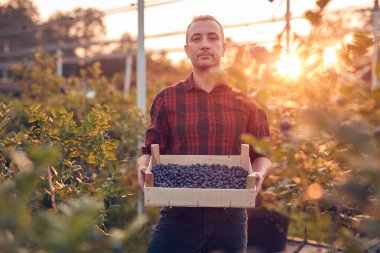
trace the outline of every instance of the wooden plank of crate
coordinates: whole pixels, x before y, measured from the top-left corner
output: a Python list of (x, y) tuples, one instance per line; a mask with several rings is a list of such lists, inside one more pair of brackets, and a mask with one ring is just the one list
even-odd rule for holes
[(152, 160), (152, 155), (149, 160), (148, 167), (147, 168), (147, 172), (151, 172), (153, 167)]
[(152, 172), (152, 156), (149, 161), (148, 167), (145, 173), (145, 187), (154, 187), (154, 176)]
[(151, 147), (151, 158), (150, 158), (147, 170), (145, 174), (145, 187), (154, 187), (154, 176), (152, 172), (152, 168), (156, 165), (160, 163), (159, 145), (157, 144), (152, 144)]
[(151, 187), (147, 187), (144, 192), (145, 206), (171, 206), (194, 207), (224, 207), (247, 208), (251, 208), (255, 206), (256, 191), (253, 189), (210, 189), (188, 188), (171, 188)]
[(256, 183), (258, 179), (256, 175), (255, 174), (251, 174), (247, 176), (246, 185), (246, 189), (252, 189), (256, 190)]
[(146, 172), (145, 175), (145, 186), (148, 187), (154, 187), (154, 182), (153, 173), (151, 172)]
[(166, 164), (173, 163), (181, 165), (187, 165), (199, 163), (200, 164), (223, 164), (229, 166), (240, 166), (240, 155), (223, 156), (213, 155), (161, 155), (160, 157), (160, 161), (162, 164)]
[(152, 162), (152, 167), (153, 167), (158, 164), (160, 164), (160, 156), (159, 145), (157, 144), (152, 144), (151, 146)]
[(249, 155), (249, 145), (247, 144), (242, 144), (241, 147), (241, 157), (240, 166), (245, 169), (248, 173), (248, 174), (252, 174), (252, 168)]

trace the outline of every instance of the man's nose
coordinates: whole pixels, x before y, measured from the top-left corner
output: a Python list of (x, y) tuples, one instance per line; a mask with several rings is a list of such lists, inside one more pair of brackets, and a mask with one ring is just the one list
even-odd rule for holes
[(201, 49), (208, 49), (210, 47), (209, 42), (205, 37), (203, 40), (202, 38), (201, 45)]

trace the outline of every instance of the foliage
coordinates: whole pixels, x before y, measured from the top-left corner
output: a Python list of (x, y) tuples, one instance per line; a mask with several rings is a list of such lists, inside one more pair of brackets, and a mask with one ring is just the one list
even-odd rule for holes
[[(79, 123), (74, 121), (73, 113), (62, 108), (58, 111), (53, 110), (48, 113), (42, 110), (41, 105), (33, 105), (25, 110), (29, 117), (29, 122), (35, 124), (29, 129), (17, 134), (9, 134), (0, 140), (1, 151), (0, 156), (1, 167), (0, 172), (0, 200), (2, 204), (0, 211), (0, 249), (5, 252), (18, 252), (22, 250), (27, 252), (84, 252), (99, 250), (103, 252), (121, 252), (123, 241), (127, 242), (132, 233), (119, 237), (106, 233), (106, 231), (112, 232), (116, 222), (117, 204), (122, 203), (124, 207), (128, 206), (125, 198), (132, 192), (127, 187), (120, 183), (121, 177), (119, 170), (123, 164), (115, 159), (116, 141), (105, 134), (104, 129), (109, 128), (110, 112), (107, 106), (97, 106), (91, 109), (86, 118)], [(11, 108), (5, 104), (1, 103), (1, 130), (9, 119)], [(137, 230), (146, 222), (140, 223), (133, 229)], [(131, 223), (135, 216), (128, 219)], [(119, 225), (123, 226), (121, 221)]]
[[(33, 60), (16, 66), (13, 72), (23, 89), (19, 97), (0, 96), (0, 252), (145, 252), (152, 226), (158, 217), (157, 209), (147, 209), (147, 216), (137, 216), (137, 184), (134, 163), (146, 124), (143, 115), (136, 107), (134, 88), (127, 97), (122, 93), (120, 75), (112, 79), (105, 77), (101, 64), (96, 63), (87, 68), (83, 67), (79, 77), (64, 78), (55, 74), (54, 58), (37, 51)], [(254, 102), (268, 112), (271, 131), (271, 139), (257, 140), (249, 136), (243, 136), (257, 151), (272, 157), (273, 167), (260, 197), (264, 206), (286, 214), (291, 218), (290, 234), (302, 237), (304, 227), (308, 227), (308, 238), (329, 243), (332, 253), (338, 247), (345, 248), (345, 252), (363, 252), (367, 240), (379, 235), (380, 172), (380, 95), (379, 90), (370, 90), (368, 78), (361, 68), (372, 47), (373, 38), (366, 33), (355, 33), (351, 42), (340, 42), (343, 46), (339, 52), (339, 61), (333, 65), (325, 64), (323, 54), (327, 41), (338, 39), (332, 35), (336, 29), (323, 12), (329, 1), (317, 1), (318, 9), (307, 12), (306, 16), (313, 26), (309, 39), (295, 36), (291, 52), (303, 62), (301, 75), (297, 77), (283, 76), (276, 70), (275, 63), (285, 57), (281, 45), (276, 45), (271, 52), (258, 46), (247, 48), (243, 46), (234, 47), (226, 56), (226, 72), (232, 85), (249, 94)], [(165, 55), (148, 58), (148, 107), (158, 90), (186, 76), (190, 66), (184, 64), (175, 69)], [(106, 63), (109, 66), (116, 65), (110, 72), (123, 65)], [(57, 15), (57, 20), (64, 20), (63, 16)], [(136, 77), (132, 75), (132, 84)]]
[[(96, 251), (110, 252), (114, 246), (112, 240), (97, 227), (96, 223), (99, 216), (101, 207), (100, 203), (92, 198), (83, 196), (77, 199), (71, 199), (66, 203), (58, 206), (57, 212), (39, 210), (35, 212), (31, 212), (28, 206), (34, 192), (29, 189), (33, 189), (38, 182), (40, 176), (45, 174), (46, 170), (43, 167), (37, 166), (27, 169), (25, 167), (19, 166), (23, 172), (16, 175), (12, 181), (8, 180), (0, 185), (0, 200), (2, 204), (2, 208), (0, 208), (0, 251), (5, 252), (90, 252)], [(53, 152), (48, 153), (44, 152), (44, 158), (52, 159), (56, 154)], [(42, 165), (48, 162), (43, 160), (36, 161)]]
[[(303, 61), (303, 74), (296, 78), (279, 75), (274, 66), (267, 65), (255, 85), (257, 90), (251, 95), (254, 102), (268, 112), (271, 128), (271, 139), (257, 140), (250, 136), (244, 136), (258, 151), (271, 157), (273, 162), (273, 169), (266, 183), (261, 196), (264, 206), (281, 212), (298, 221), (289, 229), (294, 235), (303, 236), (300, 224), (304, 224), (309, 230), (309, 238), (329, 243), (333, 252), (337, 247), (344, 247), (347, 252), (362, 252), (368, 239), (380, 235), (379, 224), (380, 217), (378, 211), (380, 207), (379, 167), (380, 161), (380, 145), (378, 136), (380, 123), (380, 103), (379, 90), (371, 90), (370, 85), (359, 73), (355, 73), (358, 61), (366, 57), (374, 41), (371, 37), (363, 33), (353, 36), (353, 41), (344, 46), (340, 52), (340, 61), (335, 66), (326, 66), (319, 52), (323, 52), (323, 45), (313, 40), (306, 44), (298, 42), (297, 50), (292, 53)], [(309, 12), (307, 16), (315, 27), (319, 24)], [(312, 12), (323, 18), (323, 4), (318, 11)], [(318, 32), (316, 27), (314, 33)]]
[[(134, 104), (134, 97), (126, 98), (102, 74), (98, 64), (83, 71), (80, 78), (63, 79), (54, 72), (53, 58), (38, 52), (32, 64), (14, 66), (23, 91), (20, 97), (3, 96), (0, 108), (0, 187), (11, 185), (25, 174), (24, 171), (36, 173), (28, 184), (24, 184), (28, 193), (23, 199), (19, 193), (2, 204), (0, 220), (8, 221), (17, 220), (12, 229), (3, 228), (0, 233), (4, 232), (5, 252), (12, 252), (22, 248), (31, 252), (44, 249), (49, 252), (87, 252), (95, 250), (121, 252), (123, 243), (128, 241), (131, 234), (116, 238), (111, 232), (117, 227), (124, 228), (138, 217), (135, 212), (136, 200), (134, 193), (136, 189), (134, 170), (127, 169), (133, 167), (138, 142), (141, 138), (143, 121)], [(83, 216), (87, 217), (81, 223), (75, 221)], [(65, 233), (73, 235), (63, 237)], [(76, 85), (83, 85), (81, 90)]]
[[(72, 120), (86, 120), (87, 115), (96, 104), (108, 104), (106, 107), (109, 112), (115, 112), (108, 119), (109, 126), (104, 126), (102, 127), (103, 131), (107, 129), (108, 135), (120, 140), (117, 152), (117, 158), (121, 160), (134, 155), (138, 141), (142, 139), (143, 129), (134, 126), (143, 125), (144, 121), (135, 105), (135, 100), (133, 96), (126, 98), (122, 92), (116, 88), (114, 84), (103, 75), (98, 62), (86, 69), (82, 69), (80, 77), (64, 78), (56, 74), (54, 69), (53, 58), (39, 51), (31, 63), (23, 65), (15, 65), (14, 70), (15, 76), (19, 79), (22, 90), (21, 97), (7, 98), (3, 99), (10, 102), (15, 109), (11, 122), (6, 129), (16, 131), (29, 126), (32, 122), (27, 121), (23, 106), (30, 106), (34, 104), (39, 104), (44, 105), (47, 111), (59, 112), (60, 108), (64, 108), (72, 114)], [(108, 127), (112, 125), (112, 129)]]

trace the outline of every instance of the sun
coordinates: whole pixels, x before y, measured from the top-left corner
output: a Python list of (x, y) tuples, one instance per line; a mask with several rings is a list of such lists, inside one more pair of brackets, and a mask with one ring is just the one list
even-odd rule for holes
[(278, 73), (285, 77), (294, 78), (298, 77), (301, 74), (302, 66), (301, 62), (296, 55), (289, 55), (288, 56), (284, 56), (280, 61), (275, 64), (276, 70), (277, 68)]
[(337, 64), (338, 60), (337, 52), (335, 48), (331, 47), (324, 49), (323, 58), (324, 65), (325, 67), (329, 67), (334, 65)]

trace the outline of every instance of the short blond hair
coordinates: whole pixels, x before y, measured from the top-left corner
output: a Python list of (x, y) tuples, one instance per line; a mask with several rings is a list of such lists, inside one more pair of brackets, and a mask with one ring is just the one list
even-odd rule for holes
[(192, 20), (188, 26), (186, 32), (186, 44), (188, 40), (188, 31), (189, 29), (192, 24), (198, 21), (212, 21), (216, 22), (221, 29), (222, 35), (222, 41), (224, 41), (224, 30), (220, 22), (214, 17), (210, 15), (200, 15), (198, 16), (194, 16)]

